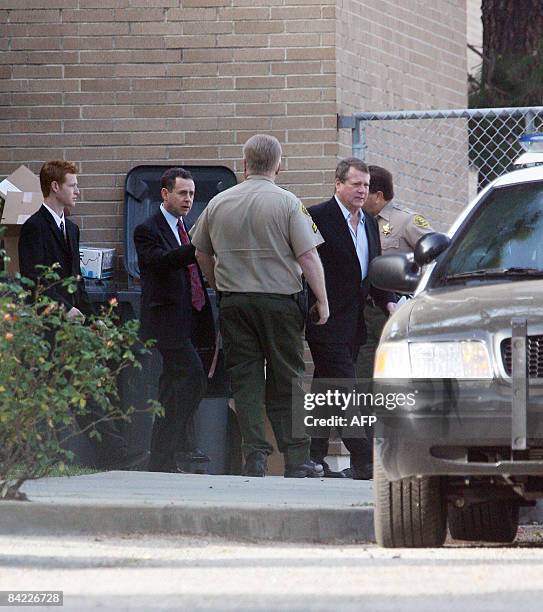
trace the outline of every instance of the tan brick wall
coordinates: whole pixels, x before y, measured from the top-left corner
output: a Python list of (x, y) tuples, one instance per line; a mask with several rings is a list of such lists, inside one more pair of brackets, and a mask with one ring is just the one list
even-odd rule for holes
[[(371, 111), (466, 108), (466, 0), (338, 0), (337, 23), (337, 84), (339, 113), (348, 114), (357, 111)], [(380, 122), (379, 126), (373, 122), (367, 131), (366, 161), (389, 168), (394, 174), (397, 199), (413, 206), (426, 214), (437, 228), (443, 229), (449, 225), (467, 200), (467, 193), (452, 203), (445, 197), (433, 198), (432, 193), (439, 189), (436, 184), (451, 181), (445, 160), (434, 168), (422, 193), (418, 178), (421, 173), (416, 166), (429, 139), (428, 124), (407, 125), (396, 122)], [(350, 154), (351, 134), (349, 129), (340, 132), (340, 155)], [(459, 163), (466, 160), (467, 144), (464, 134), (452, 126), (463, 156)], [(467, 163), (461, 173), (466, 173), (466, 179), (458, 181), (467, 185)], [(446, 151), (445, 159), (457, 154)]]
[(224, 164), (239, 172), (242, 143), (252, 134), (263, 131), (276, 135), (284, 146), (284, 168), (279, 181), (310, 204), (329, 192), (336, 151), (335, 56), (334, 0), (84, 0), (16, 0), (17, 10), (0, 10), (0, 32), (4, 47), (2, 54), (0, 172), (3, 177), (24, 161), (36, 172), (45, 158), (62, 157), (80, 162), (83, 194), (76, 216), (85, 242), (113, 245), (122, 250), (122, 214), (123, 186), (126, 172), (138, 164), (161, 162), (168, 164)]
[(36, 172), (45, 158), (60, 157), (80, 162), (83, 193), (76, 218), (85, 242), (115, 246), (122, 252), (122, 212), (124, 176), (133, 166), (144, 163), (191, 164), (225, 164), (239, 173), (241, 145), (253, 133), (264, 131), (276, 135), (284, 145), (284, 169), (279, 181), (310, 205), (330, 195), (339, 139), (343, 144), (351, 137), (349, 131), (336, 132), (336, 111), (425, 106), (456, 106), (465, 104), (465, 8), (461, 0), (405, 0), (400, 3), (381, 0), (84, 0), (14, 0), (3, 3), (0, 15), (0, 177), (25, 162)]

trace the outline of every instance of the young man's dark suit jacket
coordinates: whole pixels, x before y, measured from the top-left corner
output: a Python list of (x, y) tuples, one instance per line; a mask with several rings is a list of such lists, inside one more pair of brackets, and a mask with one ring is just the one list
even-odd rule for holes
[[(51, 266), (58, 261), (60, 268), (56, 270), (61, 278), (76, 277), (81, 275), (79, 250), (79, 227), (64, 216), (66, 236), (65, 240), (51, 213), (43, 206), (22, 225), (18, 246), (20, 271), (22, 275), (35, 281), (42, 272), (35, 267), (39, 265)], [(101, 441), (94, 437), (89, 438), (91, 444), (95, 449), (97, 466), (107, 466), (116, 461), (121, 461), (127, 456), (127, 445), (114, 422), (110, 420), (103, 420), (104, 415), (102, 410), (92, 398), (88, 398), (89, 413), (75, 415), (80, 429), (96, 428), (101, 434)], [(77, 291), (71, 294), (59, 284), (47, 290), (46, 294), (52, 299), (64, 305), (67, 312), (74, 306), (86, 316), (96, 314), (86, 291), (83, 278), (77, 283)]]
[[(365, 342), (366, 331), (363, 314), (364, 305), (369, 294), (386, 313), (386, 302), (396, 302), (395, 295), (370, 286), (367, 279), (362, 284), (360, 265), (352, 238), (344, 216), (333, 196), (329, 201), (310, 207), (310, 213), (325, 242), (317, 248), (324, 268), (330, 315), (326, 324), (319, 326), (307, 321), (306, 334), (315, 366), (314, 378), (354, 378), (356, 358), (361, 344)], [(350, 438), (341, 436), (350, 453), (353, 467), (361, 472), (372, 462), (372, 444), (363, 438)], [(365, 221), (369, 261), (381, 254), (378, 226), (376, 220), (366, 214)], [(311, 457), (317, 461), (322, 461), (328, 453), (328, 437), (319, 438), (313, 437), (311, 443)], [(309, 290), (309, 301), (310, 307), (315, 301), (314, 295)], [(324, 436), (330, 431), (322, 431)]]
[[(191, 418), (205, 392), (207, 377), (201, 360), (193, 345), (213, 346), (215, 335), (211, 307), (207, 293), (204, 289), (206, 304), (200, 312), (193, 310), (190, 277), (187, 265), (196, 264), (194, 247), (190, 244), (180, 246), (162, 212), (160, 210), (135, 229), (134, 236), (142, 285), (141, 310), (141, 336), (143, 340), (155, 339), (163, 361), (163, 368), (159, 383), (159, 400), (165, 409), (165, 416), (155, 418), (151, 444), (150, 471), (176, 471), (175, 455), (179, 451), (192, 452), (194, 443), (187, 434), (190, 429)], [(203, 286), (202, 276), (198, 267), (200, 278)]]
[[(58, 262), (61, 267), (57, 271), (62, 278), (81, 276), (79, 249), (79, 227), (65, 216), (64, 220), (67, 240), (65, 240), (53, 217), (44, 205), (22, 225), (18, 246), (20, 271), (22, 276), (29, 278), (35, 281), (41, 273), (35, 266), (41, 265), (50, 266)], [(76, 293), (71, 294), (58, 283), (46, 292), (48, 296), (65, 305), (67, 312), (74, 306), (87, 316), (95, 313), (88, 296), (83, 279), (78, 282)]]

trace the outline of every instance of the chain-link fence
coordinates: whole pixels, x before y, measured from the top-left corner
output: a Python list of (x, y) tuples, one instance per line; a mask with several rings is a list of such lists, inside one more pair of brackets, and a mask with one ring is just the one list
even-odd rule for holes
[(426, 214), (436, 228), (445, 229), (478, 191), (496, 177), (512, 169), (512, 162), (519, 156), (521, 149), (517, 139), (523, 134), (543, 130), (543, 107), (384, 112), (374, 113), (368, 112), (339, 117), (339, 127), (352, 129), (352, 154), (371, 164), (384, 166), (394, 174), (396, 201)]

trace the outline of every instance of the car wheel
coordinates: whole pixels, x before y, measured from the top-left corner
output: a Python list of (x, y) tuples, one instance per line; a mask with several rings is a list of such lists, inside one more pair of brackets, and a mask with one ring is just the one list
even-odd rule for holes
[(443, 546), (446, 536), (446, 526), (447, 510), (440, 477), (405, 478), (398, 481), (389, 481), (376, 455), (374, 461), (374, 493), (375, 497), (374, 524), (377, 543), (382, 547), (391, 548), (408, 547), (415, 548)]
[(451, 507), (448, 514), (450, 534), (453, 539), (460, 540), (507, 543), (513, 542), (516, 536), (519, 522), (519, 506), (516, 502), (504, 501), (490, 501), (481, 503), (472, 504), (463, 508)]

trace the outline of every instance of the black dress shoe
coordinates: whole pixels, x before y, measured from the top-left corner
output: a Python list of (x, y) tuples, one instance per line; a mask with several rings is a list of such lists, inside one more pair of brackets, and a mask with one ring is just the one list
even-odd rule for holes
[(351, 477), (356, 480), (373, 480), (373, 464), (364, 464), (366, 465), (354, 467), (356, 466), (351, 467), (352, 476)]
[(245, 476), (256, 477), (264, 477), (266, 472), (267, 464), (267, 457), (265, 453), (261, 451), (254, 451), (248, 455), (246, 459), (244, 468), (243, 473)]
[(106, 460), (98, 463), (99, 468), (107, 471), (134, 470), (134, 471), (147, 469), (149, 461), (149, 451), (138, 451), (131, 453), (127, 453), (109, 460)]
[(302, 464), (287, 464), (285, 467), (284, 478), (318, 478), (323, 477), (324, 473), (323, 465), (310, 460)]

